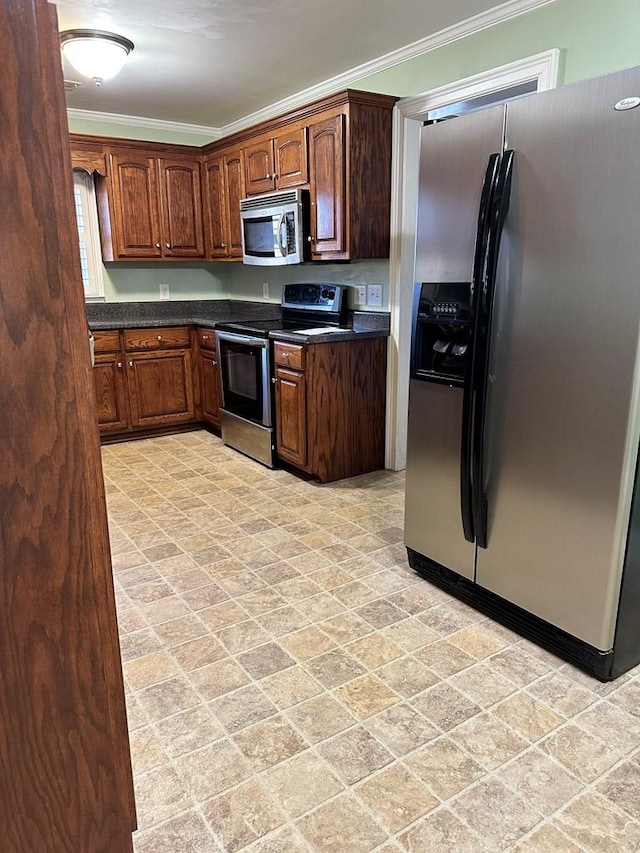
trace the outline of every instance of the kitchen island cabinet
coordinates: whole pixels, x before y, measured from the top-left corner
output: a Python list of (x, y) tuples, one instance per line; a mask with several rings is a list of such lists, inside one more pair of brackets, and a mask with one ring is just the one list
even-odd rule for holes
[(291, 464), (324, 483), (384, 468), (386, 358), (386, 337), (312, 344), (302, 346), (283, 341), (274, 341), (276, 420), (276, 453), (281, 460)]

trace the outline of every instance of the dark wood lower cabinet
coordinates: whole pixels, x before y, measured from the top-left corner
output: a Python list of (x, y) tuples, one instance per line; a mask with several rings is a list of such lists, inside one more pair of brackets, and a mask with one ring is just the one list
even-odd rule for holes
[(191, 358), (191, 354), (189, 350), (157, 351), (129, 354), (127, 364), (127, 377), (131, 410), (131, 426), (136, 427), (159, 427), (189, 422), (195, 420), (195, 412)]
[(116, 433), (126, 430), (129, 426), (129, 415), (125, 383), (123, 355), (119, 353), (104, 353), (95, 355), (95, 362), (93, 373), (99, 428), (101, 433)]
[(276, 450), (279, 458), (296, 466), (324, 483), (384, 468), (384, 457), (387, 339), (377, 338), (308, 345), (304, 347), (277, 341), (274, 346), (276, 369), (276, 412), (277, 434)]
[(200, 351), (200, 374), (202, 405), (201, 417), (204, 421), (217, 427), (220, 427), (221, 389), (219, 368), (216, 354)]
[(278, 367), (275, 372), (276, 384), (276, 441), (277, 453), (280, 458), (299, 467), (305, 468), (307, 464), (307, 433), (306, 386), (304, 373)]

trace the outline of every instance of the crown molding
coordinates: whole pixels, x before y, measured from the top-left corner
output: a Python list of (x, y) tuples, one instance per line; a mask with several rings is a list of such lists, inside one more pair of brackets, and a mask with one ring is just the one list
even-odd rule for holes
[(94, 121), (109, 124), (115, 124), (129, 126), (143, 127), (179, 133), (188, 133), (206, 136), (208, 140), (212, 141), (225, 135), (224, 129), (192, 124), (160, 120), (151, 118), (104, 112), (67, 108), (67, 116), (73, 119)]
[(504, 3), (394, 51), (377, 58), (274, 103), (225, 126), (217, 128), (132, 116), (73, 109), (68, 109), (67, 114), (71, 118), (150, 128), (181, 133), (201, 134), (212, 141), (243, 130), (349, 87), (362, 78), (381, 72), (514, 18), (551, 4), (557, 0), (510, 0)]

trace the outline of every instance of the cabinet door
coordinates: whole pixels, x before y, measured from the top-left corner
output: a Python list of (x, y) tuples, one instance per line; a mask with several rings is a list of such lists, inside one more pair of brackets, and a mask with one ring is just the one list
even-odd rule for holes
[(123, 431), (127, 429), (129, 425), (124, 377), (124, 369), (121, 353), (96, 354), (93, 376), (96, 398), (98, 422), (100, 433), (104, 434)]
[(204, 251), (202, 213), (202, 202), (200, 184), (200, 164), (193, 160), (175, 160), (161, 159), (159, 163), (162, 191), (163, 255), (169, 257), (204, 258)]
[(277, 455), (284, 460), (301, 467), (305, 467), (307, 462), (307, 451), (306, 386), (304, 373), (278, 368), (276, 372), (276, 445)]
[(307, 130), (305, 126), (279, 134), (274, 141), (274, 163), (276, 183), (276, 188), (281, 189), (307, 184), (309, 177), (307, 149)]
[(111, 164), (113, 207), (113, 227), (115, 234), (116, 256), (120, 258), (160, 258), (162, 254), (157, 175), (157, 163), (154, 157), (146, 157), (139, 152), (120, 152), (112, 154)]
[(240, 213), (240, 200), (245, 197), (245, 179), (242, 152), (239, 148), (237, 151), (228, 153), (224, 158), (224, 176), (226, 188), (226, 213), (228, 232), (228, 257), (242, 257), (242, 235)]
[(274, 148), (273, 139), (265, 139), (246, 146), (244, 150), (244, 159), (247, 194), (258, 194), (271, 191), (275, 188)]
[(345, 252), (345, 169), (344, 146), (344, 116), (340, 114), (310, 126), (309, 138), (310, 179), (311, 199), (311, 250), (314, 257)]
[(221, 405), (221, 393), (220, 372), (216, 353), (200, 351), (200, 372), (202, 407), (202, 416), (203, 420), (216, 426), (220, 425), (219, 413)]
[(228, 228), (226, 220), (226, 190), (224, 176), (224, 164), (221, 158), (216, 157), (210, 160), (205, 161), (204, 174), (204, 214), (206, 253), (208, 258), (228, 258)]
[(128, 356), (127, 367), (132, 425), (138, 427), (152, 427), (188, 422), (195, 419), (191, 354), (189, 350), (167, 350), (131, 354)]

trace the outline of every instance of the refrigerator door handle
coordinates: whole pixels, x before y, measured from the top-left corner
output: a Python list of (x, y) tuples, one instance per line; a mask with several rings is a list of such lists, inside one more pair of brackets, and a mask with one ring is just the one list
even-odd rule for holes
[(500, 156), (497, 152), (490, 155), (485, 172), (478, 211), (478, 216), (471, 286), (468, 351), (470, 356), (464, 382), (463, 399), (460, 476), (460, 501), (462, 522), (465, 539), (470, 542), (474, 542), (472, 469), (471, 461), (472, 455), (473, 420), (476, 350), (476, 327), (481, 289), (487, 253), (489, 213), (497, 179)]
[(503, 226), (509, 209), (514, 156), (514, 151), (508, 148), (501, 156), (496, 187), (493, 196), (489, 218), (486, 258), (483, 279), (478, 302), (476, 350), (474, 360), (474, 387), (473, 391), (474, 405), (472, 448), (473, 522), (477, 544), (483, 548), (487, 548), (487, 498), (484, 483), (484, 446), (486, 405), (491, 329), (497, 267)]

